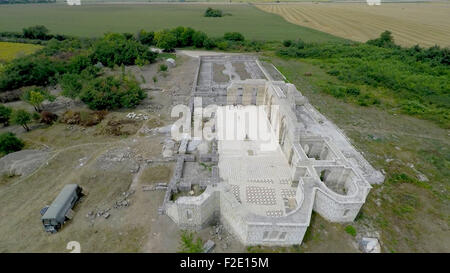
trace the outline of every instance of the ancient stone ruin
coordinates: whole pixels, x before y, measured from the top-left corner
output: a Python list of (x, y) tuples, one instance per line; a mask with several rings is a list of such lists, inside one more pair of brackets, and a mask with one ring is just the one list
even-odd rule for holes
[[(245, 245), (284, 245), (301, 244), (310, 222), (312, 210), (332, 222), (350, 222), (355, 219), (371, 188), (371, 184), (382, 183), (385, 177), (372, 167), (350, 143), (346, 136), (332, 123), (316, 110), (293, 84), (273, 79), (282, 77), (273, 66), (271, 71), (256, 58), (251, 56), (233, 55), (200, 57), (197, 75), (194, 82), (190, 107), (195, 128), (195, 117), (205, 122), (214, 120), (212, 128), (215, 138), (211, 140), (188, 138), (179, 141), (176, 166), (172, 179), (168, 185), (164, 202), (159, 211), (167, 215), (182, 228), (198, 230), (212, 224), (220, 223)], [(214, 105), (214, 111), (205, 118), (205, 109)], [(202, 175), (195, 171), (200, 166), (209, 171)]]

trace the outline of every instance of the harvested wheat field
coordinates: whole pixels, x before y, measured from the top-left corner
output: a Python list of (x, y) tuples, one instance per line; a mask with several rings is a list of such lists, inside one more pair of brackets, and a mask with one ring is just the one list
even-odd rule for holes
[(281, 15), (289, 22), (319, 30), (338, 36), (352, 40), (364, 42), (377, 37), (385, 30), (389, 30), (393, 33), (396, 43), (406, 46), (418, 44), (427, 47), (437, 44), (445, 47), (450, 45), (450, 2), (443, 2), (439, 3), (388, 3), (377, 6), (370, 6), (365, 3), (307, 3), (285, 4), (257, 4), (256, 6), (264, 11)]

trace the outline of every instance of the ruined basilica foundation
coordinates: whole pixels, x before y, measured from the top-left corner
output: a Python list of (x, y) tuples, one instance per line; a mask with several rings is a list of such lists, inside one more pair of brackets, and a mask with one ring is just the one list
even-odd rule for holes
[[(180, 142), (174, 174), (169, 184), (165, 199), (160, 211), (166, 214), (182, 228), (197, 230), (219, 221), (245, 245), (284, 245), (301, 244), (310, 222), (312, 210), (332, 222), (350, 222), (354, 220), (365, 200), (373, 184), (383, 183), (384, 176), (372, 167), (352, 145), (345, 135), (331, 122), (318, 112), (292, 84), (274, 80), (274, 76), (255, 57), (238, 55), (200, 57), (197, 76), (194, 82), (190, 107), (194, 117), (199, 114), (204, 120), (203, 109), (210, 105), (218, 105), (210, 118), (214, 120), (215, 139), (209, 141), (198, 139), (184, 139)], [(210, 177), (187, 176), (187, 164), (197, 162), (210, 167)], [(174, 199), (173, 194), (190, 191), (195, 184), (202, 188), (202, 193), (196, 196), (185, 195)], [(202, 148), (191, 150), (186, 148), (195, 144)], [(232, 139), (226, 134), (233, 134)]]

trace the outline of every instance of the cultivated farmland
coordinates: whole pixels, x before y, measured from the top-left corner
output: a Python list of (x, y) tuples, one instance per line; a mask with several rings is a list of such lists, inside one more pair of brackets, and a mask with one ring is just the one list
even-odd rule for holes
[(377, 38), (379, 34), (385, 30), (389, 30), (393, 33), (396, 43), (406, 46), (411, 46), (417, 44), (428, 47), (437, 44), (441, 46), (450, 46), (450, 2), (443, 2), (441, 3), (389, 3), (378, 6), (370, 6), (364, 3), (307, 3), (285, 4), (257, 4), (256, 6), (262, 10), (283, 16), (289, 22), (323, 31), (338, 36), (352, 40), (365, 42), (369, 39)]
[(34, 53), (34, 52), (43, 47), (36, 45), (19, 43), (1, 42), (0, 43), (0, 62), (6, 62), (10, 61), (16, 57), (20, 55), (24, 55)]
[(270, 40), (296, 39), (300, 37), (308, 42), (342, 41), (342, 39), (319, 31), (289, 23), (277, 15), (264, 12), (248, 4), (214, 5), (214, 7), (220, 9), (224, 12), (232, 15), (219, 18), (207, 18), (202, 16), (208, 5), (203, 4), (91, 4), (73, 7), (62, 4), (52, 4), (38, 5), (30, 4), (22, 5), (17, 4), (13, 5), (0, 5), (0, 31), (20, 31), (25, 27), (33, 25), (44, 25), (54, 33), (59, 33), (87, 37), (101, 36), (106, 32), (127, 32), (136, 33), (139, 29), (158, 30), (180, 26), (191, 27), (205, 32), (212, 37), (222, 36), (226, 32), (240, 31), (247, 39)]

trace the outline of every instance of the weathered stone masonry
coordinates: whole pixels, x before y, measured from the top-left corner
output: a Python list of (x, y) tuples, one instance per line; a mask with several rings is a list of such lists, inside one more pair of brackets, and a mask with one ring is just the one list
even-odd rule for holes
[[(201, 195), (181, 197), (174, 201), (169, 201), (170, 193), (178, 190), (176, 186), (179, 175), (176, 169), (162, 209), (181, 228), (200, 229), (218, 220), (245, 245), (283, 245), (300, 244), (309, 225), (311, 214), (313, 210), (331, 222), (349, 222), (354, 220), (364, 202), (371, 188), (370, 183), (382, 183), (384, 176), (377, 171), (356, 151), (342, 132), (310, 105), (305, 97), (291, 84), (280, 81), (271, 81), (270, 76), (255, 58), (247, 56), (241, 59), (237, 56), (200, 58), (198, 75), (193, 88), (193, 96), (206, 96), (208, 100), (203, 102), (203, 107), (209, 104), (215, 104), (235, 110), (241, 107), (263, 106), (269, 125), (278, 144), (275, 151), (266, 151), (256, 148), (257, 140), (237, 142), (235, 148), (224, 141), (213, 141), (219, 147), (207, 156), (218, 159), (218, 165), (213, 167), (211, 178), (204, 184), (205, 190)], [(228, 85), (215, 83), (211, 78), (213, 64), (217, 62), (222, 64), (234, 75), (232, 64), (237, 61), (243, 62), (252, 78), (246, 79), (230, 79)], [(182, 166), (185, 155), (180, 157), (178, 165)], [(201, 65), (204, 60), (210, 65)]]

